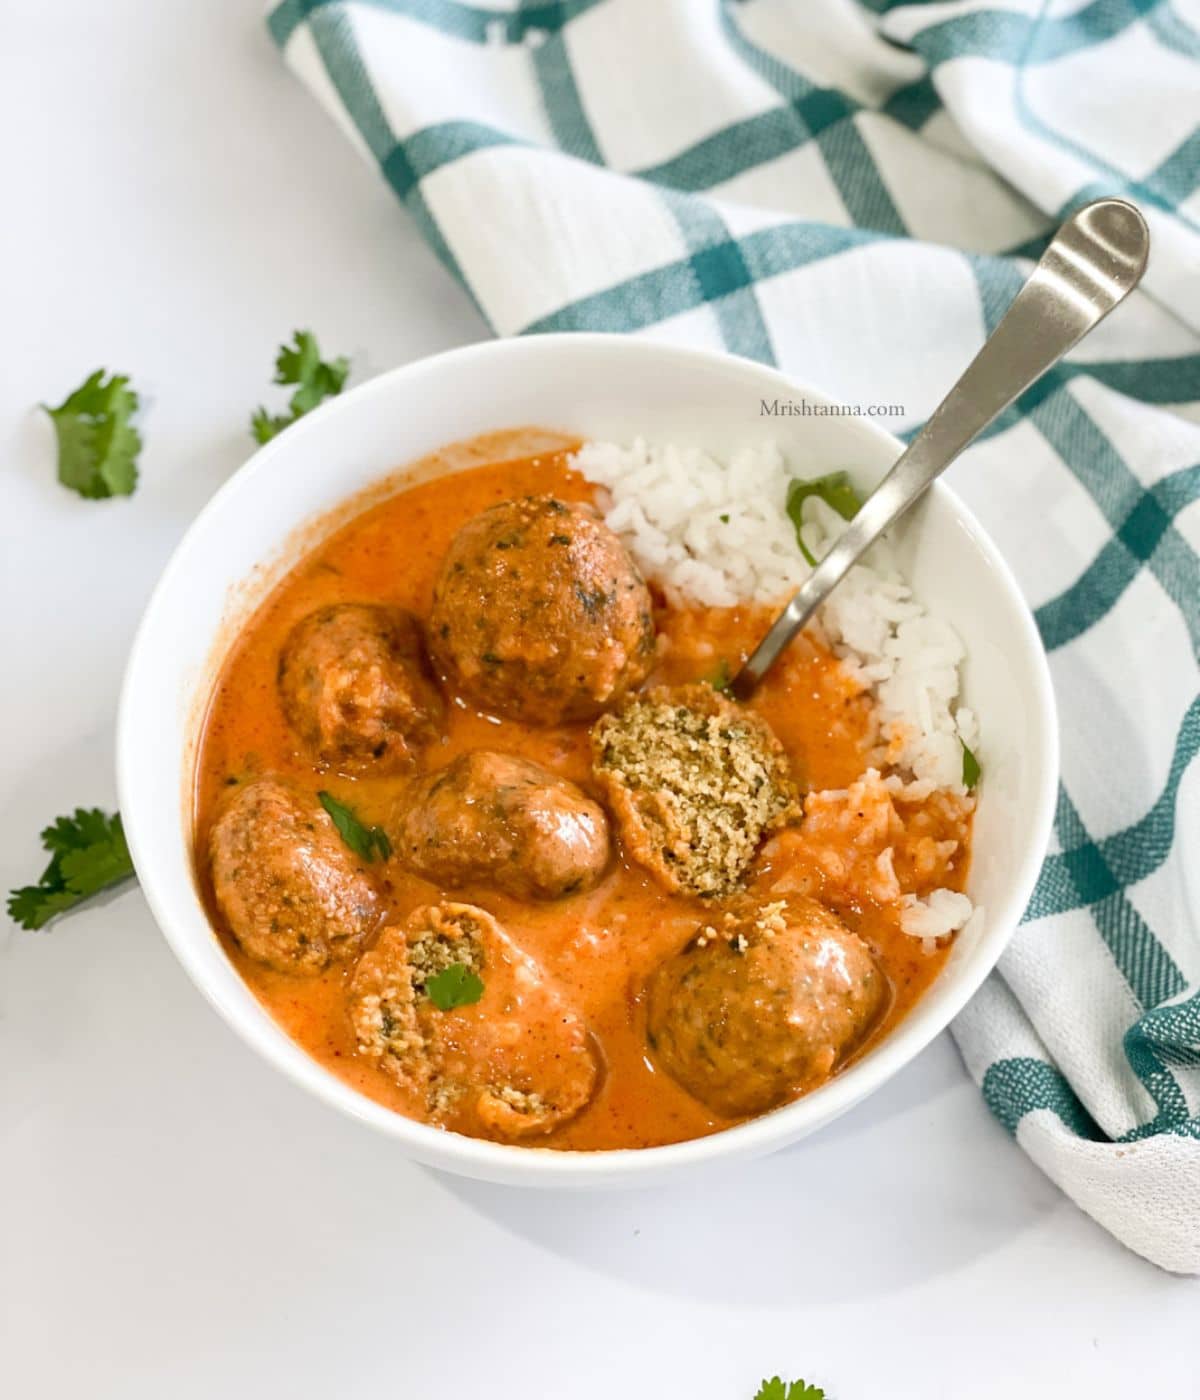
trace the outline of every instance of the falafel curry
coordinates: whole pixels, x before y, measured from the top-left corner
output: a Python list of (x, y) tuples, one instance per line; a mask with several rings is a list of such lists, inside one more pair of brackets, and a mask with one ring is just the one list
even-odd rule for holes
[(218, 672), (200, 734), (193, 799), (196, 874), (216, 933), (238, 971), (277, 1023), (324, 1067), (373, 1100), (435, 1127), (512, 1144), (581, 1150), (655, 1147), (712, 1133), (813, 1091), (892, 1029), (932, 983), (973, 906), (964, 893), (975, 804), (974, 716), (957, 702), (962, 642), (912, 596), (882, 543), (856, 568), (745, 705), (732, 700), (727, 683), (847, 517), (844, 474), (806, 478), (770, 443), (719, 460), (698, 448), (585, 442), (549, 431), (522, 428), (448, 447), (314, 529), (315, 543), (241, 626)]

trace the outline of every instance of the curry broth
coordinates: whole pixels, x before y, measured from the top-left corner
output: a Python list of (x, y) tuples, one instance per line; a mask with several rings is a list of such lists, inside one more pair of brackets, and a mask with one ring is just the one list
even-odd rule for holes
[[(291, 627), (315, 607), (361, 600), (397, 605), (427, 619), (439, 563), (458, 527), (488, 505), (545, 490), (572, 501), (591, 501), (596, 489), (568, 467), (568, 450), (485, 464), (415, 484), (365, 510), (309, 553), (279, 584), (243, 629), (219, 676), (203, 727), (196, 774), (195, 827), (198, 875), (214, 926), (240, 974), (273, 1017), (308, 1053), (357, 1090), (396, 1110), (421, 1119), (423, 1107), (357, 1052), (344, 1003), (347, 969), (339, 966), (314, 977), (293, 977), (267, 968), (242, 954), (216, 909), (205, 853), (216, 806), (229, 783), (260, 773), (280, 773), (314, 793), (323, 787), (352, 805), (366, 823), (391, 824), (403, 778), (348, 778), (319, 767), (301, 750), (284, 719), (276, 684), (280, 652)], [(619, 856), (595, 890), (551, 904), (526, 904), (483, 885), (454, 890), (452, 897), (487, 908), (563, 987), (596, 1036), (605, 1072), (595, 1100), (577, 1119), (539, 1143), (558, 1148), (590, 1149), (644, 1147), (698, 1137), (729, 1126), (654, 1067), (646, 1049), (641, 987), (653, 967), (680, 948), (713, 911), (699, 901), (663, 891), (640, 868), (626, 864)], [(840, 789), (862, 774), (874, 741), (871, 709), (829, 652), (804, 635), (792, 647), (751, 703), (773, 725), (804, 787)], [(706, 680), (736, 669), (770, 622), (763, 609), (671, 609), (659, 603), (656, 620), (664, 642), (654, 681)], [(523, 755), (592, 791), (586, 723), (540, 729), (478, 713), (451, 696), (442, 740), (425, 752), (424, 767), (439, 768), (463, 751), (486, 747)], [(892, 988), (889, 1007), (871, 1040), (887, 1033), (934, 980), (946, 956), (899, 932), (887, 910), (857, 899), (843, 915), (874, 950)], [(392, 862), (376, 868), (390, 914), (398, 918), (445, 893)], [(788, 862), (806, 862), (802, 841), (787, 851)], [(957, 862), (952, 883), (962, 884), (966, 861)], [(813, 865), (809, 877), (819, 888), (822, 873)]]

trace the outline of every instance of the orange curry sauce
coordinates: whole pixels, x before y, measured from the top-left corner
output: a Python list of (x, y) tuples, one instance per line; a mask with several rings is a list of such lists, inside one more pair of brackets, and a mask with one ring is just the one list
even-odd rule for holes
[[(217, 680), (204, 723), (195, 783), (196, 870), (212, 920), (231, 960), (270, 1014), (313, 1057), (363, 1094), (418, 1119), (423, 1108), (356, 1050), (343, 998), (349, 970), (339, 966), (312, 978), (273, 971), (242, 954), (214, 906), (206, 853), (213, 812), (229, 782), (261, 773), (281, 774), (314, 793), (324, 788), (353, 806), (363, 822), (390, 825), (404, 778), (347, 778), (314, 764), (285, 723), (276, 684), (280, 652), (291, 627), (315, 607), (364, 600), (397, 605), (427, 619), (440, 561), (458, 527), (489, 505), (525, 494), (550, 491), (567, 500), (592, 500), (596, 489), (568, 467), (566, 450), (501, 460), (522, 446), (521, 434), (489, 438), (496, 460), (410, 486), (349, 520), (293, 568), (243, 628)], [(537, 1144), (566, 1149), (637, 1148), (698, 1137), (729, 1126), (653, 1066), (645, 1041), (642, 987), (649, 973), (714, 916), (711, 905), (660, 889), (646, 873), (622, 859), (619, 845), (610, 872), (593, 891), (553, 903), (525, 904), (483, 885), (453, 891), (450, 897), (479, 904), (497, 917), (516, 941), (556, 978), (594, 1032), (605, 1070), (597, 1097), (578, 1118)], [(863, 773), (874, 741), (871, 707), (830, 653), (805, 635), (795, 643), (751, 704), (773, 725), (805, 789), (843, 788)], [(770, 621), (763, 609), (674, 609), (662, 604), (657, 615), (663, 654), (652, 681), (679, 683), (735, 671)], [(443, 739), (424, 753), (424, 766), (438, 768), (465, 750), (485, 747), (528, 756), (592, 792), (586, 723), (539, 729), (481, 714), (451, 695)], [(871, 1039), (887, 1033), (934, 980), (946, 955), (898, 931), (890, 912), (857, 897), (837, 910), (874, 950), (892, 988), (889, 1009)], [(373, 867), (395, 918), (448, 894), (391, 862)], [(820, 896), (824, 876), (805, 851), (803, 830), (783, 835), (757, 877), (765, 900), (782, 864), (807, 870), (807, 886)], [(970, 819), (929, 812), (924, 829), (960, 840), (960, 856), (937, 882), (961, 887)]]

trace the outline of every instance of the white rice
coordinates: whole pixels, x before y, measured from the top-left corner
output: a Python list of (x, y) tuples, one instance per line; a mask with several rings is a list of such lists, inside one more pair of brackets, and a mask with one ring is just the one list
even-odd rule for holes
[(935, 939), (960, 930), (968, 921), (974, 912), (971, 900), (964, 894), (943, 888), (934, 890), (923, 900), (912, 894), (902, 896), (900, 921), (903, 932), (925, 939)]
[[(572, 463), (586, 478), (606, 489), (605, 521), (620, 536), (646, 575), (663, 588), (671, 602), (727, 607), (746, 602), (781, 603), (811, 574), (785, 509), (789, 482), (798, 476), (775, 444), (742, 448), (724, 463), (701, 449), (635, 440), (630, 446), (590, 441), (579, 450)], [(929, 613), (897, 571), (886, 541), (876, 545), (849, 574), (822, 609), (818, 620), (832, 649), (846, 668), (875, 698), (888, 751), (888, 771), (907, 783), (962, 792), (963, 743), (974, 748), (978, 729), (973, 711), (957, 704), (964, 647), (953, 627)], [(923, 901), (907, 896), (900, 916), (903, 930), (925, 939), (948, 935), (963, 926), (972, 911), (969, 899), (952, 891), (940, 889)], [(807, 550), (819, 560), (847, 524), (824, 500), (812, 495), (803, 503), (801, 533)]]
[(672, 599), (725, 608), (749, 600), (770, 601), (797, 588), (810, 571), (796, 543), (794, 530), (784, 510), (789, 473), (781, 453), (773, 445), (739, 451), (726, 466), (702, 451), (669, 444), (654, 447), (639, 438), (630, 447), (594, 442), (585, 444), (573, 461), (585, 477), (607, 488), (612, 501), (605, 520), (623, 539), (646, 574), (658, 581)]

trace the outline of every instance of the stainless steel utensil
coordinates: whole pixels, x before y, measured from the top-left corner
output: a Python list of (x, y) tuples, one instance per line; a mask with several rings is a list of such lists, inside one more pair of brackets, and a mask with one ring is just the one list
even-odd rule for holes
[(784, 648), (876, 538), (889, 528), (983, 429), (1097, 325), (1136, 286), (1146, 268), (1150, 233), (1138, 208), (1124, 201), (1107, 197), (1084, 206), (1061, 226), (1027, 281), (977, 356), (792, 599), (731, 683), (733, 695), (748, 698)]

